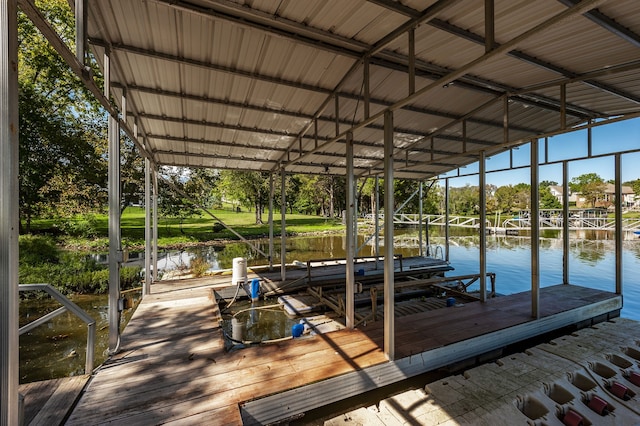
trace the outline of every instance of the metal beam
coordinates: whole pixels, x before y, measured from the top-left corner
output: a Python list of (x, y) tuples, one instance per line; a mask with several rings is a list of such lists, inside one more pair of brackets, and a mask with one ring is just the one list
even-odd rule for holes
[(487, 233), (486, 220), (486, 158), (485, 151), (481, 151), (479, 161), (479, 171), (478, 175), (479, 179), (479, 197), (480, 215), (479, 220), (480, 224), (479, 235), (479, 251), (480, 297), (480, 301), (485, 302), (487, 297), (486, 286), (486, 235)]
[(495, 44), (495, 9), (494, 0), (485, 0), (484, 4), (485, 20), (484, 18), (485, 28), (485, 53), (490, 52), (493, 48)]
[(283, 167), (280, 172), (281, 178), (281, 244), (280, 264), (281, 266), (281, 281), (285, 282), (286, 276), (286, 172)]
[[(225, 99), (171, 91), (158, 89), (150, 87), (137, 85), (128, 85), (126, 90), (142, 93), (166, 97), (171, 97), (198, 102), (221, 105), (260, 112), (271, 113), (306, 119), (311, 120), (315, 119), (326, 122), (335, 122), (335, 118), (329, 116), (306, 114), (296, 111), (292, 111), (281, 108), (273, 108), (245, 103), (235, 102)], [(406, 105), (403, 109), (411, 112), (456, 120), (462, 119), (457, 115), (443, 111), (411, 105)], [(366, 108), (366, 77), (365, 78), (365, 88), (363, 95), (340, 91), (336, 92), (340, 98), (352, 100), (358, 102), (364, 98)], [(470, 117), (466, 119), (471, 123), (495, 127), (503, 126), (501, 122), (488, 120), (475, 117)], [(369, 97), (369, 103), (387, 107), (393, 104), (389, 101), (378, 98), (373, 98)], [(540, 130), (529, 127), (519, 126), (512, 129), (527, 132), (535, 133)], [(398, 128), (397, 131), (410, 134), (415, 133), (415, 130)], [(347, 126), (353, 123), (349, 120), (341, 120), (339, 124)], [(365, 67), (364, 75), (366, 76), (366, 65), (369, 61), (366, 57), (364, 61)], [(371, 128), (378, 128), (383, 131), (382, 126), (378, 126), (372, 125)], [(125, 87), (120, 85), (114, 84), (114, 87)], [(140, 110), (139, 115), (145, 112)]]
[(380, 248), (380, 242), (379, 233), (380, 229), (379, 222), (380, 200), (380, 195), (379, 176), (375, 176), (375, 212), (371, 212), (375, 215), (374, 217), (374, 223), (375, 233), (374, 235), (375, 245), (376, 269), (378, 269), (378, 262), (380, 254), (379, 250)]
[(615, 255), (616, 259), (615, 268), (615, 290), (616, 294), (623, 295), (623, 226), (622, 205), (623, 201), (622, 186), (622, 158), (620, 152), (615, 155)]
[(17, 425), (21, 419), (20, 414), (18, 387), (19, 382), (18, 293), (18, 235), (19, 223), (18, 208), (19, 204), (18, 189), (19, 117), (18, 109), (18, 60), (17, 5), (15, 0), (0, 0), (0, 425)]
[(121, 204), (120, 189), (120, 130), (118, 122), (114, 117), (109, 116), (108, 123), (108, 185), (109, 211), (108, 215), (109, 229), (109, 301), (108, 306), (109, 328), (108, 350), (110, 354), (118, 353), (120, 346), (120, 263), (122, 259), (120, 213)]
[(445, 208), (445, 220), (446, 224), (445, 225), (445, 261), (449, 263), (450, 257), (450, 237), (449, 204), (450, 200), (449, 181), (448, 177), (445, 181), (445, 202), (444, 200)]
[(76, 57), (79, 63), (84, 64), (85, 62), (87, 39), (87, 0), (75, 0), (75, 17), (76, 39), (75, 38), (76, 46)]
[[(551, 63), (545, 61), (518, 50), (513, 50), (507, 53), (510, 56), (544, 69), (569, 78), (576, 78), (578, 74)], [(433, 19), (428, 24), (432, 26), (478, 44), (486, 45), (485, 38), (468, 30), (456, 26), (448, 22), (437, 19)], [(632, 94), (624, 92), (612, 86), (593, 80), (582, 80), (585, 84), (598, 89), (626, 99), (638, 104), (639, 98)], [(494, 42), (496, 48), (500, 45)]]
[(411, 28), (408, 32), (408, 50), (409, 54), (408, 59), (408, 95), (413, 94), (415, 91), (416, 64), (415, 49), (415, 28)]
[[(418, 193), (419, 200), (419, 204), (418, 213), (419, 217), (418, 222), (418, 230), (419, 252), (419, 256), (424, 256), (425, 252), (423, 245), (423, 228), (422, 230), (423, 224), (423, 181), (419, 181), (419, 195)], [(427, 248), (427, 255), (429, 254), (429, 250)], [(428, 228), (427, 233), (428, 235)]]
[(345, 326), (352, 330), (355, 326), (355, 300), (354, 296), (355, 290), (355, 268), (354, 261), (356, 248), (355, 215), (355, 185), (353, 159), (353, 147), (352, 134), (347, 132), (346, 147), (346, 266), (345, 270), (346, 274), (345, 280), (346, 284), (345, 288), (346, 292), (345, 303)]
[[(109, 99), (110, 91), (103, 91), (97, 85), (92, 76), (83, 63), (79, 62), (76, 56), (63, 41), (32, 0), (18, 0), (18, 4), (20, 8), (34, 24), (45, 37), (77, 77), (81, 80), (85, 87), (89, 90), (102, 106), (111, 116), (118, 117), (118, 112)], [(133, 137), (133, 131), (125, 122), (121, 122), (120, 126), (132, 140), (142, 155), (146, 157), (151, 158), (150, 154), (146, 152), (140, 142)], [(103, 79), (107, 79), (106, 73)]]
[(570, 246), (570, 238), (569, 229), (570, 225), (569, 214), (569, 174), (568, 161), (562, 161), (563, 179), (563, 200), (562, 204), (563, 212), (563, 227), (562, 225), (563, 233), (563, 284), (570, 284), (570, 277), (569, 272), (570, 264), (569, 260)]
[(152, 176), (153, 198), (152, 202), (153, 206), (152, 223), (153, 234), (152, 243), (152, 266), (153, 280), (154, 282), (158, 280), (158, 218), (159, 214), (158, 203), (159, 198), (158, 175), (158, 170), (156, 166), (152, 166)]
[(272, 271), (273, 269), (274, 245), (274, 198), (275, 194), (274, 175), (273, 173), (270, 173), (269, 178), (269, 213), (268, 217), (269, 229), (269, 253), (268, 251), (269, 270)]
[[(393, 215), (385, 214), (384, 219), (384, 270), (383, 274), (384, 278), (384, 352), (387, 359), (391, 361), (395, 359), (395, 323), (394, 319), (395, 315), (395, 309), (394, 273), (395, 269), (394, 252), (394, 228)], [(385, 145), (384, 152), (384, 208), (385, 212), (393, 211), (394, 205), (394, 187), (393, 183), (394, 177), (393, 162), (394, 144), (393, 111), (384, 112), (384, 141)]]
[(533, 139), (530, 144), (530, 166), (531, 210), (530, 208), (531, 216), (530, 218), (531, 226), (531, 314), (534, 319), (540, 319), (540, 276), (539, 271), (540, 267), (539, 258), (539, 209), (539, 162), (538, 139)]
[[(599, 11), (596, 9), (585, 13), (586, 17), (607, 30), (637, 47), (640, 47), (640, 35), (632, 31)], [(580, 2), (577, 0), (557, 0), (561, 3), (567, 6), (573, 6)]]
[(152, 170), (149, 158), (145, 158), (145, 164), (144, 171), (145, 177), (144, 182), (145, 200), (144, 204), (145, 208), (145, 277), (143, 287), (143, 298), (151, 293), (151, 288), (152, 274), (151, 269), (152, 247), (152, 219), (151, 215), (152, 211), (151, 182), (151, 176)]

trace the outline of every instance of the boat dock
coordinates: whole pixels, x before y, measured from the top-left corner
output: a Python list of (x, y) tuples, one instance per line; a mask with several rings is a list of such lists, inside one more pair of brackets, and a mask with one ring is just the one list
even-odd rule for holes
[(534, 322), (531, 317), (529, 292), (489, 299), (486, 303), (476, 302), (403, 316), (396, 319), (396, 360), (390, 362), (385, 357), (383, 349), (384, 321), (375, 321), (352, 330), (346, 329), (324, 334), (226, 352), (217, 317), (219, 313), (212, 292), (219, 284), (203, 284), (203, 279), (179, 282), (158, 282), (153, 284), (153, 293), (143, 299), (123, 333), (120, 351), (95, 372), (65, 424), (73, 425), (125, 423), (129, 425), (164, 424), (264, 424), (302, 417), (307, 411), (423, 373), (489, 354), (493, 356), (508, 345), (566, 327), (589, 326), (618, 316), (622, 303), (621, 295), (572, 285), (559, 285), (540, 289), (542, 318)]
[(340, 415), (326, 421), (327, 426), (368, 424), (390, 426), (412, 424), (445, 425), (501, 425), (510, 426), (516, 424), (543, 425), (637, 425), (640, 415), (640, 324), (636, 321), (618, 318), (564, 336), (466, 371), (428, 384), (423, 388), (413, 389)]

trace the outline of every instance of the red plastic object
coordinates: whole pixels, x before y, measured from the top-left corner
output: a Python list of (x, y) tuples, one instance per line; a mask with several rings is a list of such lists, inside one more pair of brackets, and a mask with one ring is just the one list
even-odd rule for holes
[(613, 382), (610, 389), (611, 393), (612, 393), (617, 397), (624, 400), (628, 399), (628, 388), (618, 382)]
[(632, 383), (637, 386), (640, 386), (640, 374), (636, 372), (631, 372), (628, 377), (628, 380)]
[(569, 409), (563, 418), (563, 421), (564, 425), (569, 426), (583, 426), (583, 420), (582, 416), (575, 411)]
[(608, 404), (606, 401), (599, 397), (594, 395), (589, 401), (588, 403), (588, 407), (600, 415), (603, 416), (608, 414)]

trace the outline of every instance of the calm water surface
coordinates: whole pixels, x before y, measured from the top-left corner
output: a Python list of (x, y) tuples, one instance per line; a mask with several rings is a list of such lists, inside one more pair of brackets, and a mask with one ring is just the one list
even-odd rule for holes
[[(66, 313), (20, 337), (20, 375), (21, 383), (83, 373), (86, 342), (86, 326), (70, 314)], [(615, 292), (615, 257), (613, 235), (604, 233), (593, 234), (572, 234), (570, 250), (570, 281), (573, 284)], [(496, 291), (502, 294), (510, 294), (530, 289), (530, 273), (531, 241), (526, 237), (489, 236), (487, 242), (487, 271), (496, 272)], [(189, 261), (196, 255), (204, 257), (215, 269), (231, 268), (234, 257), (245, 257), (249, 265), (267, 264), (267, 260), (258, 256), (243, 243), (233, 243), (222, 247), (208, 247), (192, 248), (187, 251), (163, 253), (159, 261), (159, 269), (167, 270), (188, 267)], [(640, 320), (640, 239), (628, 234), (623, 245), (623, 294), (624, 300), (623, 317)], [(287, 238), (286, 262), (323, 258), (345, 258), (345, 237), (332, 235)], [(479, 266), (478, 236), (471, 231), (462, 231), (451, 237), (450, 260), (455, 270), (450, 273), (456, 275), (477, 273)], [(544, 234), (540, 241), (541, 287), (562, 283), (562, 239), (556, 234)], [(108, 335), (107, 296), (79, 296), (72, 299), (97, 320), (96, 366), (104, 361)], [(419, 253), (416, 230), (397, 230), (396, 235), (396, 252), (410, 257)], [(56, 304), (46, 301), (35, 302), (29, 301), (20, 305), (21, 324), (57, 308)], [(375, 251), (371, 244), (363, 245), (366, 237), (360, 235), (358, 247), (363, 246), (359, 256), (373, 255)], [(440, 229), (433, 229), (430, 244), (444, 246), (444, 238), (437, 235)], [(279, 263), (280, 244), (275, 244), (275, 263)], [(263, 251), (268, 251), (268, 241), (256, 241)], [(133, 313), (127, 310), (124, 321)], [(264, 311), (257, 316), (269, 315)]]

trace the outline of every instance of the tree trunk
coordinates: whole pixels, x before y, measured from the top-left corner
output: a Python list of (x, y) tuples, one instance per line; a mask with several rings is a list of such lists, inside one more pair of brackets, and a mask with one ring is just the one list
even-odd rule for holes
[(333, 178), (331, 178), (329, 190), (329, 217), (333, 218), (334, 216), (334, 183)]
[(258, 199), (255, 204), (256, 218), (255, 224), (263, 224), (262, 217), (262, 208), (260, 200)]

